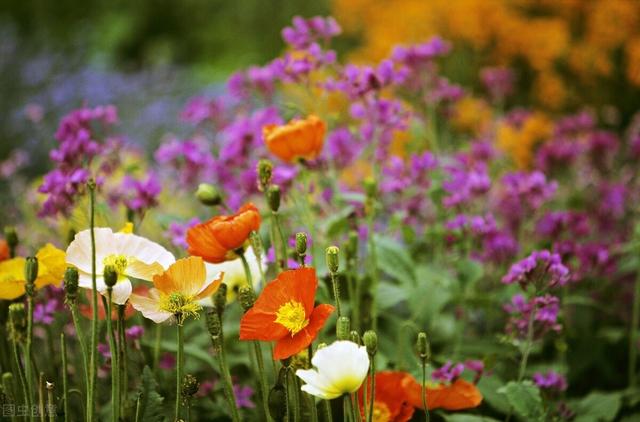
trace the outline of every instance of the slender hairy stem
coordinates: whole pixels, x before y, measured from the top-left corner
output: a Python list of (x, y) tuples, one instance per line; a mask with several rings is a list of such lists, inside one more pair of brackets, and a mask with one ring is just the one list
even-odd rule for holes
[(240, 256), (244, 271), (246, 280), (249, 286), (253, 286), (253, 280), (250, 268), (247, 260), (244, 254), (245, 253), (239, 253)]
[(260, 344), (257, 340), (253, 342), (255, 352), (259, 375), (259, 381), (261, 394), (261, 398), (263, 403), (263, 410), (265, 414), (265, 420), (270, 421), (271, 419), (268, 406), (268, 390), (266, 374), (264, 366), (264, 362)]
[(373, 414), (375, 398), (375, 389), (376, 385), (375, 380), (375, 360), (372, 356), (371, 358), (370, 367), (371, 389), (371, 396), (369, 404), (369, 414), (368, 419), (369, 421), (373, 421)]
[[(87, 348), (86, 339), (80, 321), (77, 305), (77, 303), (70, 303), (69, 305), (76, 334), (77, 339), (80, 346), (82, 356), (84, 375), (85, 389), (88, 389), (89, 387), (89, 358)], [(88, 391), (85, 390), (85, 394)]]
[(184, 343), (183, 334), (183, 326), (179, 323), (176, 324), (177, 328), (177, 348), (176, 371), (176, 389), (175, 412), (175, 419), (177, 422), (180, 418), (181, 389), (183, 366)]
[(331, 272), (330, 274), (333, 288), (333, 290), (336, 306), (338, 317), (342, 316), (340, 301), (340, 287), (335, 273)]
[(45, 384), (44, 373), (40, 372), (39, 376), (38, 393), (38, 400), (39, 398), (38, 406), (40, 418), (41, 422), (45, 422), (45, 407), (46, 409), (45, 402)]
[(128, 385), (128, 350), (125, 331), (125, 315), (126, 305), (118, 305), (118, 311), (117, 330), (118, 340), (117, 344), (119, 352), (118, 362), (119, 370), (119, 385), (120, 415), (124, 414), (124, 408), (126, 400)]
[(350, 404), (349, 406), (350, 396), (349, 394), (345, 394), (343, 397), (343, 421), (347, 422), (351, 421), (354, 422), (356, 421), (352, 421), (352, 417), (353, 413)]
[(287, 241), (285, 237), (281, 226), (278, 212), (273, 212), (273, 216), (274, 220), (273, 221), (280, 241), (281, 253), (281, 265), (283, 270), (288, 270), (288, 260), (287, 245)]
[(110, 352), (111, 352), (111, 402), (112, 420), (115, 422), (119, 421), (120, 400), (119, 385), (119, 357), (118, 348), (113, 330), (112, 313), (112, 287), (107, 287), (107, 297), (105, 302), (106, 316), (106, 326)]
[(153, 353), (153, 367), (157, 372), (159, 365), (160, 355), (162, 347), (161, 348), (162, 332), (162, 324), (156, 324), (155, 337)]
[(240, 419), (233, 389), (232, 381), (227, 364), (224, 346), (224, 339), (222, 331), (217, 339), (211, 338), (219, 360), (220, 372), (223, 382), (223, 388), (225, 395), (231, 414), (232, 420), (235, 422), (239, 422)]
[(628, 376), (629, 388), (635, 388), (637, 381), (637, 370), (636, 372), (637, 364), (638, 340), (638, 333), (640, 322), (640, 275), (638, 275), (635, 281), (634, 286), (633, 306), (629, 340), (629, 351)]
[(323, 405), (325, 417), (325, 422), (332, 422), (332, 416), (331, 405), (329, 400), (323, 400)]
[(531, 312), (528, 322), (527, 334), (521, 360), (520, 365), (518, 376), (518, 382), (522, 381), (524, 377), (526, 370), (529, 356), (533, 345), (534, 325), (535, 316), (536, 312), (536, 308), (534, 307)]
[(297, 378), (292, 368), (287, 368), (287, 389), (289, 390), (292, 407), (293, 421), (296, 422), (300, 421), (300, 409), (299, 390), (297, 387)]
[(28, 393), (26, 380), (23, 367), (21, 362), (17, 343), (13, 342), (13, 354), (16, 367), (18, 372), (19, 380), (21, 385), (23, 396), (23, 401), (27, 406), (30, 410), (32, 405), (31, 399)]
[(422, 400), (423, 408), (425, 415), (425, 421), (428, 422), (430, 421), (430, 416), (428, 407), (427, 402), (426, 377), (426, 360), (422, 360), (422, 386), (421, 384), (422, 390)]
[(32, 354), (33, 328), (33, 298), (31, 295), (27, 295), (27, 334), (25, 346), (25, 374), (27, 386), (27, 391), (30, 398), (33, 398), (33, 367), (31, 358)]
[(359, 397), (358, 393), (354, 393), (354, 414), (357, 422), (361, 422), (362, 420), (362, 416), (360, 410), (360, 406)]
[(60, 338), (61, 349), (62, 359), (62, 386), (63, 390), (62, 392), (63, 402), (64, 420), (65, 422), (69, 420), (68, 388), (67, 362), (67, 351), (64, 333), (61, 333)]
[(56, 416), (56, 412), (54, 411), (55, 407), (55, 401), (53, 389), (53, 385), (51, 384), (52, 385), (47, 385), (47, 403), (46, 412), (48, 416), (49, 422), (55, 422)]
[(371, 326), (374, 331), (377, 330), (377, 321), (378, 317), (377, 302), (377, 293), (379, 282), (379, 278), (377, 260), (375, 240), (373, 235), (374, 231), (374, 221), (373, 210), (369, 210), (371, 214), (368, 219), (369, 254), (371, 277), (372, 282), (371, 289), (372, 300), (371, 305)]
[[(9, 403), (17, 403), (17, 398), (16, 400), (18, 394), (15, 390), (14, 380), (12, 372), (6, 372), (2, 374), (2, 385), (5, 393), (7, 397)], [(17, 415), (11, 415), (11, 421), (14, 422), (18, 420)]]
[(98, 336), (98, 296), (96, 280), (96, 252), (95, 229), (95, 183), (91, 180), (88, 185), (90, 194), (90, 223), (91, 245), (92, 277), (92, 325), (90, 353), (90, 370), (86, 409), (88, 422), (93, 422), (94, 418), (96, 405), (95, 401), (97, 370), (97, 352)]

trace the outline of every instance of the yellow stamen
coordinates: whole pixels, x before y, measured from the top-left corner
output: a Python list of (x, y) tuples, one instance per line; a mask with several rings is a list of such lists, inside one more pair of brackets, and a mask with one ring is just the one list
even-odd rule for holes
[(118, 275), (123, 275), (126, 269), (130, 263), (130, 258), (124, 255), (113, 254), (106, 256), (103, 260), (103, 265), (106, 266), (110, 265), (114, 267)]
[(178, 292), (167, 295), (163, 295), (160, 300), (159, 307), (162, 310), (173, 314), (176, 316), (178, 325), (182, 325), (187, 318), (192, 317), (197, 320), (200, 316), (199, 312), (203, 307), (197, 302), (193, 296), (187, 296)]
[(286, 303), (279, 308), (276, 314), (276, 318), (275, 322), (280, 324), (290, 331), (292, 337), (308, 325), (309, 321), (306, 317), (306, 313), (303, 305), (299, 302), (293, 300), (287, 303)]

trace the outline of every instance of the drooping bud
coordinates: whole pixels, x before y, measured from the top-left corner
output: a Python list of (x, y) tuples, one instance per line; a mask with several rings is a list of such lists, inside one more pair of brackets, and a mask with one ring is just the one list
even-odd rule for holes
[(270, 390), (268, 398), (268, 406), (270, 415), (276, 422), (283, 421), (286, 415), (287, 405), (286, 400), (287, 400), (285, 387), (284, 386), (284, 381), (286, 378), (286, 368), (282, 367), (279, 372), (278, 379), (274, 387)]
[(337, 340), (350, 340), (350, 320), (347, 316), (342, 316), (338, 318), (336, 329), (337, 333)]
[(267, 198), (269, 205), (270, 209), (274, 212), (278, 212), (280, 205), (280, 198), (281, 200), (280, 190), (279, 186), (275, 185), (270, 185), (267, 191)]
[(201, 183), (198, 187), (196, 193), (196, 197), (203, 205), (210, 206), (216, 206), (222, 204), (222, 197), (218, 189), (214, 186), (210, 184), (206, 183)]
[(222, 327), (220, 318), (218, 314), (215, 309), (210, 309), (206, 314), (207, 329), (214, 340), (218, 340), (220, 336), (222, 331)]
[(183, 400), (187, 401), (191, 399), (199, 392), (200, 384), (196, 378), (196, 377), (190, 374), (186, 374), (183, 378), (182, 382), (181, 395)]
[(220, 319), (221, 319), (225, 309), (227, 302), (227, 291), (228, 287), (226, 283), (221, 283), (217, 291), (213, 296), (213, 302), (215, 311), (217, 312)]
[(4, 229), (4, 236), (8, 246), (10, 253), (11, 258), (15, 257), (15, 251), (18, 245), (19, 241), (15, 228), (11, 226), (6, 226)]
[(363, 342), (370, 357), (374, 356), (377, 351), (378, 340), (376, 332), (372, 330), (367, 330), (363, 335)]
[(295, 236), (295, 244), (296, 252), (300, 258), (301, 263), (304, 263), (305, 255), (306, 257), (307, 245), (307, 234), (303, 232), (298, 232)]
[(252, 308), (255, 302), (256, 298), (255, 292), (251, 286), (241, 286), (238, 291), (238, 299), (241, 305), (245, 312)]
[(356, 231), (349, 231), (348, 239), (345, 245), (345, 254), (348, 261), (351, 261), (357, 259), (358, 251), (358, 235)]
[(430, 347), (427, 336), (426, 332), (421, 332), (418, 334), (416, 346), (418, 355), (424, 364), (430, 359)]
[(330, 272), (334, 274), (338, 272), (339, 266), (339, 248), (336, 246), (329, 246), (326, 250), (326, 260), (327, 266)]
[(9, 305), (9, 318), (7, 326), (10, 340), (17, 343), (21, 343), (25, 339), (27, 328), (27, 321), (25, 307), (23, 303), (13, 303)]
[(111, 265), (107, 265), (104, 267), (103, 278), (104, 276), (104, 281), (107, 287), (111, 288), (116, 285), (118, 279), (118, 275), (117, 271), (115, 267)]
[(35, 282), (37, 278), (38, 274), (38, 259), (32, 256), (26, 259), (24, 272), (25, 276), (25, 291), (27, 296), (32, 297), (35, 295)]
[(68, 267), (65, 272), (64, 277), (64, 283), (65, 299), (67, 303), (76, 303), (77, 299), (79, 276), (77, 269), (73, 267)]
[(350, 333), (350, 340), (355, 343), (359, 345), (361, 345), (361, 338), (358, 332), (354, 330), (353, 329)]
[(257, 171), (258, 175), (258, 187), (260, 191), (265, 191), (269, 185), (270, 185), (273, 171), (273, 166), (270, 161), (265, 159), (261, 159), (258, 163), (258, 167)]

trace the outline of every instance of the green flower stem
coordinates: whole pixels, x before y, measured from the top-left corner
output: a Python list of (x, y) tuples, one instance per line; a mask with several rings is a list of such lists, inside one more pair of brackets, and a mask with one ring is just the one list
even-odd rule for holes
[(27, 384), (23, 367), (20, 359), (20, 355), (18, 349), (18, 345), (15, 341), (13, 344), (13, 354), (14, 360), (18, 374), (23, 396), (23, 402), (30, 410), (32, 405), (31, 397), (29, 396), (27, 388)]
[(33, 367), (33, 363), (31, 359), (32, 355), (33, 327), (33, 298), (31, 295), (27, 295), (27, 333), (25, 345), (25, 374), (27, 389), (30, 400), (33, 398), (33, 380), (34, 374)]
[(336, 305), (337, 313), (338, 317), (342, 317), (340, 298), (340, 288), (336, 275), (336, 273), (330, 271), (330, 275), (332, 283), (334, 296)]
[[(176, 388), (175, 411), (175, 419), (177, 422), (180, 418), (181, 389), (183, 366), (184, 341), (183, 336), (183, 328), (182, 324), (178, 323), (176, 324), (177, 330), (177, 349), (176, 372)], [(179, 321), (180, 317), (175, 318)]]
[(638, 340), (638, 333), (640, 322), (640, 274), (636, 278), (634, 285), (634, 290), (632, 314), (631, 324), (630, 328), (629, 347), (628, 380), (630, 388), (635, 388), (637, 381), (637, 362)]
[(276, 228), (276, 232), (278, 236), (281, 250), (281, 256), (279, 257), (281, 262), (281, 266), (282, 270), (288, 270), (288, 264), (287, 241), (283, 233), (278, 212), (272, 212), (273, 218), (273, 222)]
[(118, 339), (117, 343), (119, 352), (118, 360), (119, 372), (119, 389), (120, 411), (120, 415), (124, 414), (128, 385), (128, 350), (125, 329), (125, 315), (126, 305), (117, 305), (118, 307), (117, 331)]
[(60, 343), (62, 358), (62, 387), (63, 389), (62, 394), (63, 402), (64, 420), (65, 422), (69, 420), (69, 414), (68, 391), (68, 386), (67, 363), (67, 351), (64, 333), (61, 333), (60, 338)]
[[(10, 372), (6, 372), (2, 374), (2, 385), (5, 393), (10, 403), (17, 403), (16, 396), (17, 398), (17, 393), (15, 390), (13, 374)], [(16, 415), (12, 415), (10, 421), (15, 422), (18, 420)]]
[(323, 405), (325, 417), (325, 422), (333, 422), (332, 418), (332, 414), (331, 405), (329, 400), (323, 400)]
[(55, 422), (56, 416), (56, 412), (54, 411), (55, 401), (53, 389), (48, 387), (47, 390), (47, 403), (46, 412), (48, 416), (49, 422)]
[(153, 368), (157, 371), (159, 367), (159, 363), (162, 346), (162, 324), (156, 324), (155, 337), (154, 347), (153, 352)]
[(118, 348), (113, 330), (112, 313), (112, 287), (108, 287), (106, 301), (103, 296), (103, 302), (105, 306), (106, 314), (106, 324), (107, 334), (111, 356), (111, 402), (112, 420), (116, 422), (119, 420), (120, 398), (119, 363), (119, 357)]
[(39, 376), (38, 393), (38, 407), (40, 419), (41, 422), (45, 422), (45, 416), (46, 418), (45, 411), (46, 407), (45, 402), (45, 386), (44, 373), (40, 372)]
[(528, 320), (527, 333), (524, 348), (522, 355), (517, 381), (519, 382), (523, 380), (526, 370), (529, 356), (533, 345), (534, 325), (535, 316), (536, 312), (535, 306), (532, 310)]
[(297, 378), (292, 368), (288, 366), (287, 371), (287, 389), (290, 393), (290, 397), (292, 406), (293, 421), (297, 422), (301, 420), (300, 404), (300, 391), (298, 387)]
[(85, 390), (86, 394), (89, 387), (89, 360), (87, 348), (86, 339), (80, 321), (77, 303), (74, 302), (69, 304), (70, 309), (75, 330), (77, 339), (80, 346), (83, 364), (84, 374)]
[[(368, 219), (368, 234), (369, 254), (371, 277), (372, 282), (371, 289), (372, 300), (371, 305), (371, 327), (375, 332), (377, 329), (378, 318), (377, 301), (377, 293), (379, 282), (375, 240), (374, 239), (374, 214), (373, 209), (370, 208)], [(373, 208), (373, 204), (369, 207)]]
[(430, 416), (428, 407), (426, 393), (427, 395), (426, 384), (426, 368), (427, 364), (425, 359), (422, 359), (421, 365), (422, 367), (422, 381), (421, 385), (422, 389), (422, 400), (423, 408), (425, 415), (425, 421), (428, 422), (430, 421)]
[(233, 422), (239, 422), (240, 420), (235, 398), (231, 376), (227, 365), (226, 356), (224, 348), (224, 338), (221, 328), (221, 333), (217, 339), (212, 337), (212, 342), (218, 358), (220, 370), (220, 374), (222, 378), (224, 394), (229, 406)]
[(370, 389), (371, 395), (369, 405), (369, 412), (368, 421), (373, 421), (373, 414), (375, 399), (375, 385), (376, 387), (375, 378), (375, 360), (373, 356), (371, 356), (370, 359), (371, 360), (370, 365), (371, 391)]
[(360, 410), (360, 406), (359, 397), (358, 393), (354, 393), (353, 397), (354, 403), (354, 417), (356, 422), (362, 422), (362, 416)]
[(95, 182), (91, 181), (88, 184), (90, 195), (90, 221), (92, 276), (92, 325), (90, 355), (90, 370), (86, 409), (87, 415), (86, 420), (90, 422), (94, 421), (96, 405), (95, 401), (97, 373), (97, 363), (98, 325), (98, 297), (96, 281), (96, 252), (95, 229)]

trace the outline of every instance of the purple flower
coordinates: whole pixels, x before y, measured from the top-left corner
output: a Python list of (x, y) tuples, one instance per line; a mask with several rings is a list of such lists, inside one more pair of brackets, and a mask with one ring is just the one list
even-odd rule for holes
[(236, 400), (236, 405), (240, 408), (254, 408), (255, 406), (251, 399), (254, 393), (252, 387), (248, 386), (242, 386), (237, 384), (233, 384), (233, 389)]
[(208, 145), (203, 138), (196, 138), (182, 141), (175, 139), (165, 143), (155, 152), (155, 159), (161, 164), (169, 166), (176, 174), (180, 185), (184, 187), (191, 187), (200, 182), (209, 178), (211, 169), (214, 164), (214, 160)]
[(443, 366), (438, 369), (434, 370), (431, 375), (434, 380), (445, 382), (452, 382), (460, 376), (465, 369), (465, 365), (461, 363), (454, 365), (451, 361), (447, 361)]
[(131, 341), (134, 341), (140, 339), (144, 334), (144, 327), (139, 325), (135, 325), (125, 330), (125, 332), (126, 338)]
[(160, 182), (154, 174), (150, 174), (146, 181), (137, 180), (127, 174), (124, 178), (120, 188), (123, 202), (129, 210), (142, 214), (148, 210), (158, 205), (158, 197), (162, 189)]
[(447, 194), (443, 200), (444, 207), (455, 207), (467, 203), (478, 196), (487, 192), (491, 185), (491, 180), (488, 174), (485, 163), (478, 163), (471, 165), (459, 161), (458, 163), (445, 167), (448, 178), (442, 184), (443, 189)]
[(62, 309), (61, 302), (54, 298), (49, 298), (43, 303), (35, 304), (33, 312), (33, 318), (35, 323), (41, 323), (47, 325), (51, 325), (55, 318), (55, 314)]
[(565, 377), (561, 374), (554, 371), (549, 371), (545, 374), (540, 372), (536, 372), (532, 377), (535, 384), (542, 389), (548, 390), (563, 391), (567, 390), (567, 381)]
[(225, 111), (225, 106), (223, 100), (219, 98), (209, 100), (201, 96), (190, 99), (180, 115), (180, 118), (184, 121), (198, 125), (207, 120), (213, 122), (218, 126), (222, 124), (223, 120), (223, 115)]
[(188, 229), (200, 223), (200, 220), (197, 218), (193, 218), (185, 223), (171, 222), (168, 229), (165, 234), (170, 240), (173, 245), (179, 248), (187, 250), (188, 246), (186, 239), (186, 234)]
[(509, 223), (511, 229), (515, 232), (525, 217), (537, 210), (547, 201), (553, 197), (557, 189), (558, 184), (554, 181), (549, 182), (541, 171), (534, 171), (530, 173), (518, 172), (508, 173), (501, 179), (501, 191), (499, 196), (497, 209)]
[(511, 69), (502, 67), (486, 67), (481, 70), (480, 78), (485, 88), (493, 101), (502, 101), (513, 92), (515, 76)]
[(569, 280), (569, 269), (563, 265), (560, 255), (556, 253), (552, 253), (547, 250), (533, 251), (529, 256), (518, 262), (512, 265), (508, 273), (502, 278), (502, 282), (506, 284), (511, 284), (518, 282), (524, 290), (528, 285), (532, 283), (539, 289), (541, 283), (545, 282), (545, 286), (549, 287), (553, 287), (566, 284)]
[(328, 42), (332, 38), (341, 33), (341, 28), (333, 17), (324, 17), (316, 16), (310, 19), (305, 19), (299, 16), (295, 16), (292, 21), (292, 26), (286, 27), (282, 30), (282, 36), (285, 42), (294, 48), (299, 50), (308, 48), (312, 44), (318, 41)]
[(557, 321), (560, 308), (558, 298), (551, 295), (539, 296), (527, 301), (523, 295), (518, 294), (512, 297), (511, 303), (505, 305), (504, 310), (510, 314), (506, 329), (508, 333), (516, 335), (521, 338), (525, 338), (528, 332), (531, 319), (532, 317), (534, 337), (538, 338), (550, 331), (560, 331), (561, 326)]
[(159, 367), (162, 369), (167, 370), (171, 370), (175, 367), (176, 363), (176, 359), (173, 353), (165, 352), (161, 357), (159, 363)]
[(105, 343), (98, 343), (97, 348), (98, 352), (102, 355), (104, 359), (108, 360), (111, 359), (111, 353), (109, 345)]

